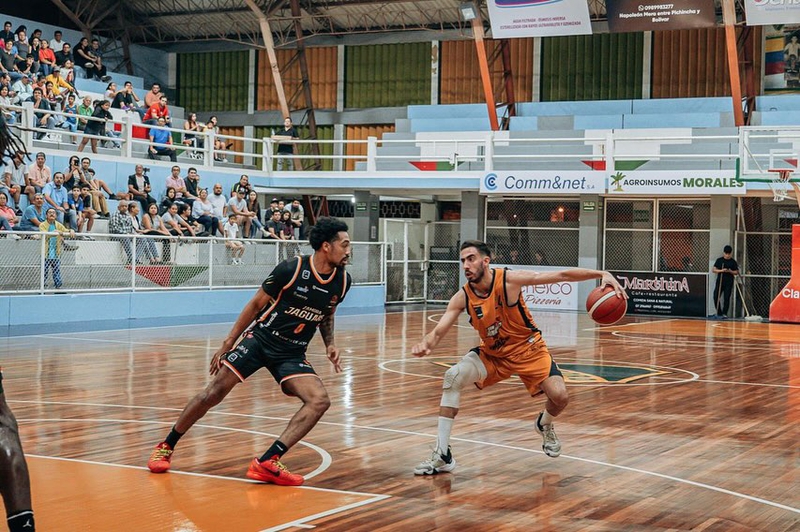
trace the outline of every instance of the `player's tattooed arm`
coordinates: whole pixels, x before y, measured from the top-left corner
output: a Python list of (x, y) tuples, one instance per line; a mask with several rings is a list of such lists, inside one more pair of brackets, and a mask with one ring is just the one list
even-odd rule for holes
[(327, 314), (320, 324), (319, 329), (324, 343), (326, 347), (328, 346), (335, 345), (334, 334), (334, 313), (329, 313), (331, 314)]

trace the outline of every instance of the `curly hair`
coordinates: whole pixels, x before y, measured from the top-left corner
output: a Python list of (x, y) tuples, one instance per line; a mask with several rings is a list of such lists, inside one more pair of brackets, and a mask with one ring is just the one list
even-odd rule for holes
[(24, 144), (20, 138), (10, 130), (4, 117), (0, 113), (0, 164), (4, 164), (6, 157), (14, 159), (13, 158), (18, 152), (26, 156), (29, 155), (27, 150)]
[(308, 237), (310, 244), (315, 251), (319, 250), (324, 242), (332, 243), (339, 239), (339, 233), (348, 231), (347, 224), (333, 217), (321, 217), (310, 231)]

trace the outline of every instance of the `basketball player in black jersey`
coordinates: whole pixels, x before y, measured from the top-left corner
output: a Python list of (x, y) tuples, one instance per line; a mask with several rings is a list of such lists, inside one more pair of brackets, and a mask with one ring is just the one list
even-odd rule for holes
[(334, 313), (350, 288), (351, 280), (344, 268), (350, 254), (350, 241), (346, 224), (334, 218), (322, 217), (309, 233), (309, 240), (315, 254), (286, 260), (275, 268), (243, 310), (221, 347), (213, 356), (209, 372), (216, 376), (206, 388), (192, 399), (182, 412), (167, 438), (155, 448), (148, 462), (149, 469), (156, 474), (168, 471), (175, 445), (183, 434), (211, 408), (221, 402), (234, 387), (262, 367), (267, 368), (287, 395), (299, 397), (303, 404), (280, 436), (260, 458), (254, 458), (247, 472), (246, 477), (259, 481), (292, 486), (301, 485), (305, 479), (300, 475), (291, 473), (280, 463), (280, 458), (312, 429), (330, 406), (330, 400), (323, 384), (306, 358), (306, 350), (316, 330), (320, 329), (327, 356), (337, 373), (341, 371), (339, 350), (334, 343)]
[[(20, 439), (17, 422), (5, 398), (2, 383), (2, 371), (0, 368), (0, 490), (7, 514), (7, 522), (10, 532), (30, 531), (36, 532), (32, 507), (29, 474)], [(0, 114), (0, 167), (4, 164), (6, 158), (13, 158), (17, 153), (28, 154), (23, 143), (9, 129), (2, 114)]]

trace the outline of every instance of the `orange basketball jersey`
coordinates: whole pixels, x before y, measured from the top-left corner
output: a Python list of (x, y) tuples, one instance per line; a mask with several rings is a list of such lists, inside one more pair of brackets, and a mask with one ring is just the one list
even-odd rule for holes
[(485, 298), (477, 295), (468, 282), (463, 288), (467, 298), (467, 311), (471, 324), (481, 337), (481, 351), (487, 355), (499, 358), (511, 358), (528, 355), (531, 345), (541, 339), (541, 333), (535, 324), (529, 311), (520, 298), (513, 306), (508, 303), (505, 287), (506, 269), (492, 269), (493, 280), (491, 290)]

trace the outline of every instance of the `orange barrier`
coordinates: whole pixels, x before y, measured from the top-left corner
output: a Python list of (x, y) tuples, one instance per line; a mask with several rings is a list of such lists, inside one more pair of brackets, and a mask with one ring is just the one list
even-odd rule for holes
[(769, 316), (770, 321), (796, 323), (800, 323), (800, 224), (795, 224), (792, 228), (792, 255), (791, 278), (784, 288), (779, 292), (771, 304)]

